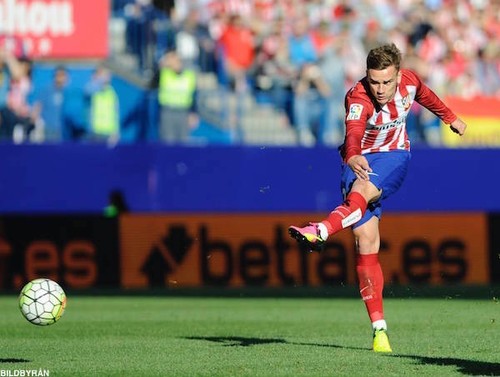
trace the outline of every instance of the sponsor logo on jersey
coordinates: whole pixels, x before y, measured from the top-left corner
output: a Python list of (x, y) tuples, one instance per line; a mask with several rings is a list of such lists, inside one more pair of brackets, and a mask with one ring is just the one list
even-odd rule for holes
[(404, 117), (400, 117), (390, 122), (379, 125), (375, 125), (371, 124), (367, 125), (366, 129), (368, 130), (372, 130), (383, 131), (389, 130), (395, 127), (401, 127), (404, 123), (405, 125), (405, 119)]
[(361, 114), (363, 109), (363, 105), (359, 104), (351, 104), (349, 110), (348, 117), (347, 115), (347, 120), (358, 120), (361, 118)]

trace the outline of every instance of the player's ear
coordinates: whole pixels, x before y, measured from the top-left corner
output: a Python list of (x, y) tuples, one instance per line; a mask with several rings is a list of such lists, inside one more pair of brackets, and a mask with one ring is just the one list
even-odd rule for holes
[(399, 85), (401, 82), (402, 77), (402, 73), (401, 70), (399, 70), (397, 76), (397, 84)]

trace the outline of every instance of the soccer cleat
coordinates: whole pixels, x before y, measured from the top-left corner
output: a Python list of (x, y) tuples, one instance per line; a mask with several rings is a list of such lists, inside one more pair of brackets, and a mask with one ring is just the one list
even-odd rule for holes
[(321, 237), (319, 228), (317, 223), (308, 223), (310, 224), (302, 228), (294, 226), (290, 226), (288, 229), (290, 235), (299, 242), (299, 244), (304, 246), (311, 250), (322, 251), (326, 240)]
[(379, 329), (381, 330), (375, 330), (373, 334), (373, 351), (375, 352), (388, 353), (392, 352), (387, 333), (387, 331), (383, 329)]

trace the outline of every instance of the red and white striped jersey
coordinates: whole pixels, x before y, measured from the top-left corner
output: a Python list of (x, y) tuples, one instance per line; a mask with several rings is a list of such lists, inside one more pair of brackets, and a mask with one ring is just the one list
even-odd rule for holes
[(410, 143), (406, 130), (406, 120), (414, 100), (432, 112), (448, 125), (458, 118), (421, 79), (412, 71), (405, 69), (401, 69), (402, 76), (401, 81), (396, 90), (395, 97), (381, 108), (370, 93), (368, 82), (366, 76), (346, 93), (345, 101), (346, 117), (345, 115), (346, 134), (344, 143), (340, 149), (344, 161), (355, 155), (377, 152), (385, 152), (395, 150), (410, 150)]

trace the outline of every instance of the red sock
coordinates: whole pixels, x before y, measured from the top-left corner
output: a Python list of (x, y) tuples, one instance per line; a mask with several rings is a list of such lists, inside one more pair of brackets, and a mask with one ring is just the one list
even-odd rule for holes
[(384, 318), (383, 307), (383, 296), (384, 278), (380, 263), (379, 264), (378, 254), (371, 254), (367, 255), (357, 255), (356, 266), (359, 282), (360, 293), (369, 315), (371, 322), (373, 322)]
[(341, 230), (354, 224), (361, 219), (365, 212), (367, 207), (367, 202), (361, 194), (357, 192), (351, 192), (343, 203), (334, 209), (329, 215), (327, 219), (321, 222), (326, 226), (329, 235), (335, 234)]

